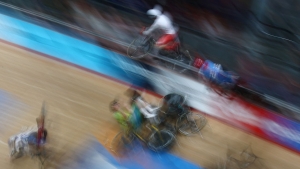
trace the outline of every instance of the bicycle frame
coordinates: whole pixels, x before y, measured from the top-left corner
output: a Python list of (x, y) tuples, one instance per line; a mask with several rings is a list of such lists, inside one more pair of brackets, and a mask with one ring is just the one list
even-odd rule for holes
[[(134, 138), (136, 138), (145, 143), (151, 149), (155, 151), (159, 151), (162, 150), (172, 144), (175, 138), (173, 132), (165, 127), (162, 129), (158, 128), (158, 125), (162, 123), (161, 122), (160, 120), (148, 120), (148, 125), (144, 126), (151, 130), (150, 134), (149, 132), (148, 139), (146, 135), (145, 136), (141, 135), (137, 129), (142, 128), (140, 127), (136, 128), (135, 124), (129, 119), (128, 119), (127, 123), (127, 127), (122, 131), (117, 134), (113, 140), (111, 145), (114, 143), (120, 144), (116, 142), (115, 143), (116, 138), (125, 138), (120, 140), (126, 141), (122, 143), (131, 143)], [(127, 94), (133, 95), (131, 96), (131, 100), (135, 101), (137, 98), (142, 97), (141, 94), (140, 94), (133, 89), (134, 90), (130, 89)], [(156, 108), (151, 108), (151, 110), (157, 112), (160, 107), (154, 107)], [(154, 112), (155, 116), (154, 117), (150, 116), (148, 117), (151, 118), (156, 118), (158, 114)], [(111, 148), (112, 150), (112, 145)]]
[[(129, 127), (125, 132), (128, 137), (131, 133), (134, 137), (138, 138), (138, 139), (146, 144), (148, 144), (148, 141), (135, 131), (134, 131), (132, 127)], [(164, 141), (160, 132), (161, 130), (156, 127), (156, 126), (151, 124), (150, 127), (151, 131), (152, 131), (159, 133), (159, 138), (160, 136), (161, 141)], [(152, 132), (151, 133), (150, 135), (154, 133)], [(112, 147), (111, 148), (112, 150)]]
[(150, 36), (145, 36), (144, 38), (144, 42), (150, 44), (148, 45), (154, 46), (155, 42), (154, 38), (152, 37), (154, 36), (148, 35)]

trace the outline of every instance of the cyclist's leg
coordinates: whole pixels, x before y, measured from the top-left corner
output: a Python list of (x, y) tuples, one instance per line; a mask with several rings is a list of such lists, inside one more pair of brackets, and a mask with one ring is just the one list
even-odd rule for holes
[(176, 36), (175, 34), (167, 34), (163, 35), (161, 38), (160, 37), (156, 43), (156, 47), (160, 48), (161, 49), (165, 48), (166, 47), (175, 40)]
[(17, 136), (13, 136), (9, 138), (8, 143), (9, 148), (10, 152), (11, 157), (12, 156), (17, 152), (16, 147), (16, 142)]
[(21, 148), (25, 147), (24, 146), (24, 142), (22, 140), (21, 136), (18, 135), (15, 140), (14, 144), (15, 148), (16, 151), (19, 152)]

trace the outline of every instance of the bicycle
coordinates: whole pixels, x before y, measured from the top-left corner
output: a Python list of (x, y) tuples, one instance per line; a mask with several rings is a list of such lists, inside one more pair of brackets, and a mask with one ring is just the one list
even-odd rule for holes
[(236, 85), (226, 82), (225, 82), (218, 84), (217, 84), (213, 82), (208, 82), (208, 84), (213, 91), (220, 96), (221, 96), (229, 100), (231, 100), (235, 97)]
[[(126, 91), (126, 94), (130, 96), (130, 103), (134, 105), (132, 111), (133, 115), (128, 118), (126, 122), (127, 123), (121, 132), (118, 133), (113, 139), (111, 143), (110, 148), (112, 152), (117, 153), (116, 150), (122, 153), (122, 149), (132, 145), (132, 141), (137, 138), (148, 146), (148, 148), (152, 150), (157, 152), (165, 150), (169, 148), (175, 140), (175, 136), (168, 128), (164, 127), (161, 129), (157, 127), (161, 124), (161, 119), (159, 119), (159, 112), (160, 107), (153, 107), (150, 109), (154, 112), (151, 112), (152, 116), (147, 117), (147, 121), (150, 126), (145, 124), (145, 122), (139, 124), (139, 120), (135, 124), (134, 120), (137, 114), (141, 114), (139, 109), (134, 102), (137, 98), (142, 97), (140, 93), (139, 93), (134, 89), (130, 89)], [(150, 133), (148, 137), (142, 136), (136, 129), (145, 129), (144, 126), (148, 127), (150, 129)], [(140, 130), (144, 133), (147, 131)]]
[[(158, 58), (164, 66), (173, 70), (177, 70), (181, 73), (185, 71), (187, 69), (183, 66), (180, 66), (177, 62), (187, 65), (191, 65), (193, 60), (188, 50), (182, 50), (180, 45), (180, 41), (178, 37), (176, 39), (165, 48), (161, 50), (160, 49), (160, 54), (164, 55), (159, 58)], [(143, 28), (138, 37), (133, 40), (127, 49), (127, 55), (131, 58), (136, 59), (140, 59), (148, 55), (154, 48), (156, 42), (153, 36), (153, 35), (144, 36), (142, 33), (145, 28)]]
[(183, 114), (184, 112), (183, 106), (184, 107), (186, 103), (186, 97), (179, 94), (173, 93), (171, 93), (166, 95), (162, 98), (162, 111), (169, 117), (177, 117)]
[(113, 138), (110, 146), (110, 150), (116, 154), (124, 152), (121, 150), (127, 150), (127, 148), (132, 149), (132, 144), (135, 139), (136, 138), (143, 142), (145, 144), (146, 144), (149, 149), (156, 152), (160, 152), (166, 150), (168, 150), (173, 144), (175, 140), (175, 135), (169, 130), (165, 128), (161, 129), (160, 129), (153, 125), (150, 125), (151, 132), (150, 137), (146, 138), (130, 128), (126, 131), (121, 131)]
[(49, 162), (47, 163), (48, 165), (50, 161), (51, 163), (55, 155), (53, 151), (48, 148), (42, 148), (42, 149), (36, 152), (31, 154), (31, 158), (37, 158), (39, 162), (39, 168), (42, 169), (46, 168), (46, 162)]
[(184, 96), (175, 93), (171, 93), (163, 97), (163, 101), (166, 108), (163, 109), (167, 117), (175, 117), (175, 129), (185, 136), (197, 133), (206, 125), (207, 121), (205, 117), (200, 114), (196, 113), (192, 113), (186, 105), (186, 100), (188, 99)]
[(189, 111), (190, 110), (186, 110), (186, 113), (182, 114), (178, 119), (176, 123), (176, 129), (182, 134), (187, 136), (193, 134), (200, 132), (205, 126), (207, 123), (207, 119), (202, 115), (198, 113), (194, 113)]

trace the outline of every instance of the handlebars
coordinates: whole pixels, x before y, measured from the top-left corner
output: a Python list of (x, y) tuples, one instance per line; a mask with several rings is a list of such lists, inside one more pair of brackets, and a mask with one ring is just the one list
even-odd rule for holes
[(142, 27), (141, 31), (139, 32), (142, 36), (143, 33), (146, 29), (145, 25), (144, 27)]

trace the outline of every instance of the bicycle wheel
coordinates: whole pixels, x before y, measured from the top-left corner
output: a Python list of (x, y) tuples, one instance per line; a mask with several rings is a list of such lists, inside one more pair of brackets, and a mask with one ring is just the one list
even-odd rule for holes
[(183, 73), (187, 71), (188, 70), (190, 70), (186, 67), (193, 65), (192, 64), (193, 59), (192, 59), (191, 55), (190, 55), (188, 50), (184, 50), (186, 51), (180, 51), (181, 58), (182, 58), (181, 62), (187, 66), (184, 67), (175, 65), (178, 67), (176, 68), (179, 73)]
[(148, 40), (144, 37), (139, 37), (135, 39), (134, 39), (129, 46), (127, 50), (127, 55), (131, 58), (135, 59), (139, 59), (144, 57), (150, 52), (152, 48), (152, 44), (151, 44), (150, 40)]
[(50, 164), (55, 162), (54, 159), (55, 155), (53, 151), (49, 149), (45, 149), (43, 150), (37, 154), (36, 154), (32, 156), (36, 156), (39, 162), (39, 168), (42, 169), (47, 168), (47, 166), (52, 165)]
[(158, 152), (166, 150), (170, 148), (173, 144), (175, 140), (175, 136), (171, 131), (164, 129), (162, 130), (153, 132), (150, 136), (148, 141), (148, 145), (149, 149), (154, 150), (152, 151)]
[(191, 112), (184, 114), (180, 116), (176, 123), (176, 127), (179, 132), (184, 135), (189, 135), (194, 134), (198, 132), (206, 125), (207, 121), (205, 117), (200, 114), (196, 113), (192, 113)]
[(180, 53), (183, 55), (183, 61), (181, 61), (187, 65), (192, 65), (193, 59), (188, 50), (186, 50)]
[(234, 94), (232, 88), (233, 87), (229, 87), (229, 84), (222, 84), (219, 86), (213, 86), (213, 90), (219, 95), (226, 98), (227, 99), (232, 100), (234, 98)]
[(113, 139), (110, 145), (110, 150), (117, 155), (122, 155), (125, 151), (127, 148), (128, 147), (129, 147), (132, 142), (134, 138), (135, 137), (131, 134), (127, 134), (123, 131), (122, 131), (118, 133)]

